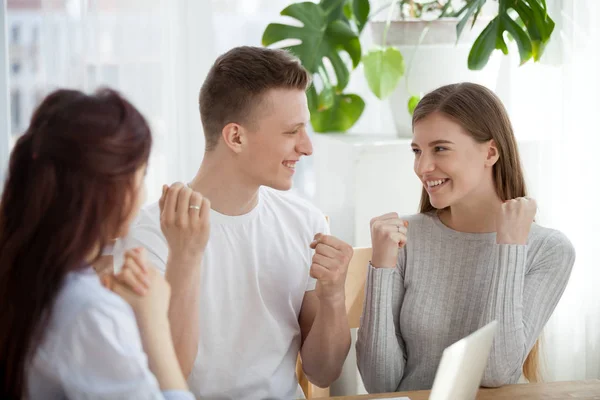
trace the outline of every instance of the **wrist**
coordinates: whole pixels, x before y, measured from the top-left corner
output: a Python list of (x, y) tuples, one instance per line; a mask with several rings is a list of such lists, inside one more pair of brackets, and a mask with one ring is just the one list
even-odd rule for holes
[(395, 249), (373, 247), (373, 251), (371, 261), (371, 265), (375, 268), (393, 268), (397, 265), (398, 251), (399, 250)]
[(168, 264), (178, 265), (177, 269), (187, 269), (196, 267), (200, 266), (204, 255), (204, 251), (195, 253), (187, 252), (179, 251), (181, 252), (174, 252), (169, 249)]
[(375, 268), (392, 268), (396, 267), (396, 260), (377, 258), (379, 257), (373, 257), (371, 261), (370, 260), (370, 265)]
[(341, 289), (332, 293), (325, 293), (321, 292), (318, 297), (321, 305), (329, 308), (336, 309), (343, 309), (345, 312), (345, 301), (346, 299), (345, 294), (345, 290)]

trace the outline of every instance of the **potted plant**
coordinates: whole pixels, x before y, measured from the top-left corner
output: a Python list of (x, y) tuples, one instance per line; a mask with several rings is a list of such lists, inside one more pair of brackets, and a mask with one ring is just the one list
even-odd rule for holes
[[(395, 0), (372, 12), (370, 0), (320, 0), (320, 3), (306, 2), (293, 3), (281, 11), (281, 15), (297, 19), (298, 25), (272, 23), (267, 26), (262, 37), (262, 45), (283, 47), (295, 54), (312, 75), (314, 83), (307, 92), (312, 126), (315, 132), (345, 132), (357, 122), (364, 110), (365, 102), (358, 94), (345, 92), (352, 71), (362, 62), (366, 80), (371, 90), (380, 100), (390, 96), (397, 129), (400, 136), (409, 135), (411, 111), (418, 102), (420, 94), (442, 84), (464, 80), (485, 81), (481, 72), (484, 68), (494, 70), (489, 64), (492, 53), (497, 49), (508, 55), (509, 50), (508, 41), (515, 41), (522, 64), (531, 59), (538, 62), (554, 28), (554, 23), (548, 14), (545, 0), (399, 0)], [(364, 54), (360, 37), (367, 25), (371, 26), (375, 44)], [(373, 20), (386, 8), (389, 14), (385, 20)], [(410, 76), (404, 87), (398, 83), (408, 70)]]

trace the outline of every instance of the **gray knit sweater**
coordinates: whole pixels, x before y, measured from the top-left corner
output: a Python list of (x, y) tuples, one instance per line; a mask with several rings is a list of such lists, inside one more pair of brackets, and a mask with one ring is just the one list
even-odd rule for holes
[(445, 348), (493, 320), (499, 321), (498, 329), (481, 385), (494, 387), (517, 382), (521, 376), (523, 363), (557, 304), (567, 284), (575, 258), (575, 251), (569, 240), (560, 232), (533, 224), (527, 245), (498, 245), (495, 233), (464, 233), (455, 231), (444, 225), (434, 212), (408, 217), (408, 243), (400, 252), (396, 268), (377, 268), (369, 267), (364, 307), (356, 346), (358, 365), (365, 387), (371, 393), (390, 392), (431, 388), (442, 353)]

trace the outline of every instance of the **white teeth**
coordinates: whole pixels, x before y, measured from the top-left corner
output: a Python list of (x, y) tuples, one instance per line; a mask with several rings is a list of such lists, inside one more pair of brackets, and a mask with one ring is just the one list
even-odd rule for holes
[(447, 180), (445, 179), (441, 179), (443, 180), (427, 181), (427, 186), (429, 187), (433, 187), (441, 184), (445, 182)]
[(284, 162), (283, 165), (289, 168), (295, 169), (295, 162)]

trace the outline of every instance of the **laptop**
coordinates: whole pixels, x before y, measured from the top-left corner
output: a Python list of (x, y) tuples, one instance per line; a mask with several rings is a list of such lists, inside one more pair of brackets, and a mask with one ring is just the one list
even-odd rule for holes
[(490, 352), (493, 340), (497, 327), (497, 321), (493, 321), (466, 337), (447, 347), (444, 351), (436, 373), (429, 400), (474, 400), (478, 392)]

